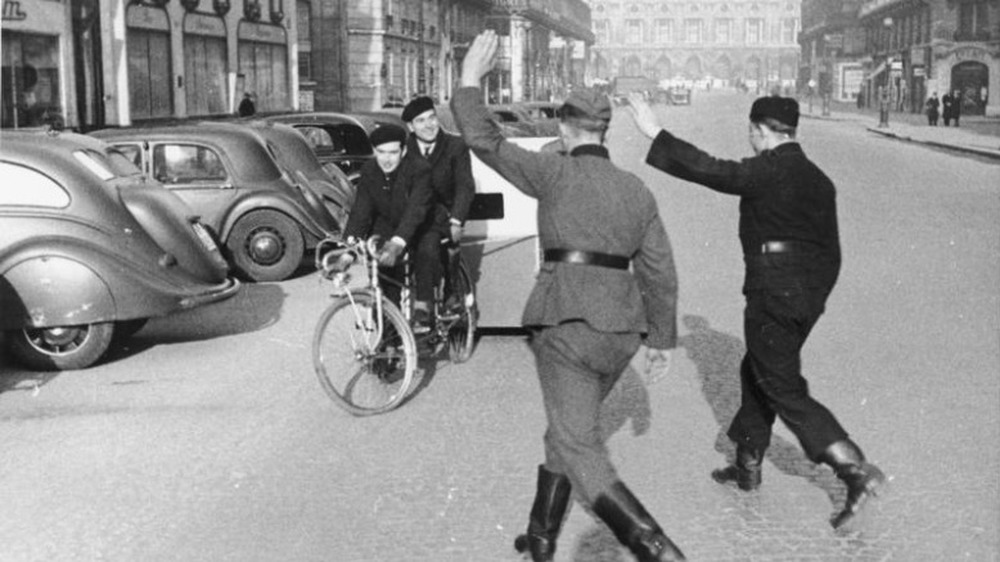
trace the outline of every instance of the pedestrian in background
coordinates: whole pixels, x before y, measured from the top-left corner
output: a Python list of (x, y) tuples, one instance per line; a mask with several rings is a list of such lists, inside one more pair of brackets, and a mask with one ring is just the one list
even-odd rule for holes
[(954, 126), (959, 128), (960, 117), (961, 113), (962, 97), (960, 90), (954, 90), (952, 97), (952, 112), (951, 116), (954, 121)]
[(734, 463), (711, 474), (720, 483), (734, 483), (744, 491), (756, 490), (761, 484), (761, 466), (777, 415), (795, 435), (811, 461), (828, 464), (847, 487), (846, 505), (830, 522), (836, 529), (850, 521), (886, 481), (881, 469), (870, 463), (830, 411), (810, 395), (806, 379), (801, 374), (801, 349), (821, 313), (838, 277), (841, 261), (834, 184), (807, 156), (795, 138), (800, 113), (795, 99), (770, 97), (755, 100), (750, 111), (749, 140), (756, 156), (736, 162), (717, 159), (660, 128), (650, 107), (634, 96), (629, 109), (641, 131), (653, 140), (646, 163), (669, 174), (741, 198), (739, 231), (746, 267), (743, 291), (746, 298), (744, 327), (747, 350), (741, 365), (741, 405), (726, 434), (737, 444)]
[[(438, 263), (447, 263), (449, 280), (457, 276), (458, 259), (465, 223), (475, 192), (475, 181), (472, 174), (470, 151), (461, 137), (447, 133), (441, 128), (433, 99), (426, 96), (419, 96), (410, 101), (403, 110), (402, 118), (410, 132), (407, 142), (407, 152), (426, 160), (431, 166), (431, 183), (435, 194), (434, 217), (437, 245), (432, 248), (432, 239), (422, 245), (422, 251), (432, 254), (420, 259), (437, 259)], [(419, 314), (430, 315), (430, 303), (416, 300), (415, 307)], [(437, 287), (441, 277), (440, 267), (431, 272), (433, 279), (426, 280)], [(443, 241), (446, 251), (440, 251)]]
[(475, 38), (462, 63), (461, 85), (452, 98), (452, 109), (464, 139), (477, 156), (528, 196), (538, 199), (537, 222), (544, 259), (521, 321), (530, 332), (548, 425), (544, 438), (545, 462), (538, 467), (537, 488), (526, 532), (515, 540), (515, 549), (529, 554), (534, 562), (552, 560), (572, 489), (641, 562), (685, 560), (683, 555), (616, 473), (601, 435), (598, 418), (601, 404), (644, 342), (647, 347), (647, 377), (667, 370), (670, 350), (676, 346), (676, 311), (677, 283), (670, 244), (653, 195), (638, 177), (613, 165), (603, 144), (612, 113), (609, 97), (589, 88), (574, 88), (558, 111), (560, 136), (568, 154), (531, 152), (506, 141), (482, 101), (481, 80), (493, 69), (499, 41), (495, 32), (488, 29)]
[(929, 126), (936, 126), (938, 122), (940, 101), (938, 100), (937, 93), (934, 91), (925, 103), (925, 108)]
[(950, 122), (954, 118), (955, 112), (956, 100), (949, 91), (944, 94), (941, 99), (942, 107), (942, 116), (945, 127), (950, 126)]
[(246, 117), (254, 115), (256, 112), (255, 104), (251, 92), (246, 92), (241, 102), (238, 107), (238, 113), (240, 117)]

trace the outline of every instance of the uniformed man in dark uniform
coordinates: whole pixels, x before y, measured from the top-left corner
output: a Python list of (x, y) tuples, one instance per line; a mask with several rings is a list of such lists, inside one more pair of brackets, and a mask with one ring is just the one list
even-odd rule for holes
[(538, 200), (537, 221), (544, 260), (523, 315), (522, 324), (532, 330), (532, 341), (548, 424), (544, 439), (546, 459), (538, 469), (537, 489), (526, 533), (516, 538), (515, 547), (537, 561), (551, 561), (572, 488), (641, 561), (685, 560), (682, 554), (617, 475), (600, 435), (598, 419), (600, 405), (646, 339), (648, 372), (666, 370), (668, 351), (676, 346), (676, 307), (677, 283), (671, 249), (654, 197), (639, 178), (612, 165), (603, 141), (612, 113), (607, 96), (586, 88), (575, 89), (560, 110), (560, 134), (567, 154), (530, 152), (506, 141), (482, 101), (481, 80), (492, 68), (499, 40), (492, 30), (478, 35), (464, 58), (461, 84), (452, 101), (453, 113), (468, 146), (484, 161), (524, 193)]
[[(431, 166), (431, 182), (435, 195), (435, 203), (433, 211), (434, 231), (429, 233), (418, 249), (422, 254), (419, 259), (442, 263), (440, 247), (443, 240), (448, 251), (443, 252), (451, 276), (456, 275), (457, 259), (465, 222), (475, 193), (475, 181), (472, 174), (470, 152), (461, 137), (447, 133), (441, 128), (433, 100), (426, 96), (419, 96), (410, 101), (404, 108), (401, 116), (411, 133), (407, 141), (407, 154), (425, 159)], [(415, 324), (420, 327), (430, 323), (429, 315), (432, 309), (429, 302), (418, 300), (415, 304)], [(432, 277), (422, 281), (436, 287), (441, 277), (441, 267), (436, 267), (427, 273)]]
[(755, 100), (750, 111), (749, 140), (756, 155), (738, 162), (719, 160), (660, 128), (650, 107), (640, 97), (630, 97), (630, 111), (642, 133), (654, 139), (646, 163), (671, 175), (741, 198), (739, 232), (746, 263), (744, 290), (746, 301), (744, 324), (747, 351), (741, 366), (742, 403), (727, 433), (737, 446), (734, 463), (711, 474), (720, 483), (735, 482), (741, 490), (755, 490), (761, 483), (761, 461), (770, 442), (775, 416), (779, 417), (797, 437), (810, 460), (829, 464), (848, 489), (846, 505), (831, 521), (834, 527), (845, 525), (886, 482), (881, 469), (866, 461), (861, 451), (827, 408), (811, 397), (801, 372), (800, 351), (821, 313), (838, 277), (841, 261), (834, 184), (805, 154), (795, 138), (799, 114), (798, 103), (792, 98), (768, 97)]

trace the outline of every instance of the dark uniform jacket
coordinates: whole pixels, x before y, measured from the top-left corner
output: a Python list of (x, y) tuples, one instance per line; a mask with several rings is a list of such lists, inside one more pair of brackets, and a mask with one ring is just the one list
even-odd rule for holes
[(542, 264), (533, 290), (526, 305), (522, 320), (524, 326), (551, 326), (573, 320), (583, 320), (599, 332), (646, 333), (646, 346), (663, 349), (676, 347), (677, 282), (671, 247), (653, 196), (640, 179), (612, 165), (605, 147), (594, 145), (580, 146), (569, 155), (528, 151), (506, 141), (482, 102), (482, 92), (477, 88), (460, 88), (452, 100), (453, 113), (467, 143), (478, 157), (526, 194), (538, 200), (537, 221), (541, 248), (588, 251), (631, 257), (632, 271), (589, 265), (547, 262)]
[(382, 236), (386, 241), (393, 236), (399, 236), (410, 246), (415, 234), (428, 223), (428, 219), (433, 203), (433, 193), (430, 183), (430, 165), (421, 158), (411, 158), (408, 154), (393, 173), (385, 174), (374, 159), (365, 163), (361, 170), (356, 197), (344, 232), (345, 236), (365, 237), (376, 234)]
[[(471, 158), (468, 148), (462, 138), (440, 130), (434, 142), (433, 149), (426, 159), (432, 167), (431, 181), (438, 203), (435, 216), (435, 223), (439, 228), (443, 228), (442, 233), (448, 234), (449, 220), (453, 218), (464, 223), (475, 194), (475, 183), (471, 168)], [(421, 148), (415, 135), (411, 134), (408, 140), (408, 155), (422, 155)]]
[[(800, 145), (794, 142), (785, 143), (739, 162), (717, 159), (662, 130), (652, 144), (646, 159), (648, 164), (676, 177), (703, 185), (719, 192), (741, 196), (739, 232), (747, 267), (744, 290), (775, 288), (832, 288), (838, 275), (841, 261), (834, 185), (828, 177), (806, 157)], [(760, 246), (769, 241), (797, 242), (805, 251), (763, 254)]]

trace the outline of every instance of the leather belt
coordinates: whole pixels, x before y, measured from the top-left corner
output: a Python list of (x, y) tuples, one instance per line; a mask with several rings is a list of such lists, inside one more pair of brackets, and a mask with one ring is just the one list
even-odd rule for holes
[(630, 264), (630, 258), (623, 256), (585, 251), (557, 249), (544, 250), (544, 261), (549, 262), (558, 262), (585, 265), (591, 265), (610, 268), (614, 269), (627, 270)]
[(797, 241), (765, 241), (757, 249), (759, 254), (786, 253), (805, 252), (816, 251), (821, 248), (817, 245), (812, 243)]

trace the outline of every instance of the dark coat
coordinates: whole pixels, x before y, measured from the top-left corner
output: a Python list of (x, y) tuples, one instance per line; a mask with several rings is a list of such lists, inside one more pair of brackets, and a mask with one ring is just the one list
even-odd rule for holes
[[(677, 279), (670, 244), (653, 195), (638, 177), (613, 165), (604, 147), (596, 145), (577, 147), (571, 155), (530, 151), (506, 141), (483, 103), (480, 89), (466, 87), (456, 91), (452, 101), (453, 113), (467, 143), (477, 156), (525, 194), (538, 200), (537, 219), (540, 243), (543, 249), (559, 249), (598, 252), (632, 258), (632, 271), (597, 266), (550, 262), (542, 263), (522, 317), (524, 326), (554, 326), (566, 321), (582, 320), (598, 331), (622, 333), (647, 333), (646, 346), (667, 350), (676, 346)], [(511, 272), (510, 275), (524, 275), (528, 272)]]
[[(462, 138), (441, 130), (436, 138), (432, 152), (426, 159), (431, 164), (431, 183), (435, 192), (438, 205), (436, 210), (435, 223), (446, 234), (451, 217), (465, 223), (476, 189), (471, 167), (471, 158), (469, 150)], [(407, 143), (409, 156), (423, 157), (415, 135), (411, 134)]]
[(929, 116), (938, 116), (940, 103), (936, 96), (932, 96), (925, 102), (926, 112)]
[[(741, 197), (739, 232), (746, 263), (744, 290), (783, 288), (815, 288), (831, 290), (839, 273), (841, 258), (834, 186), (831, 180), (807, 158), (799, 144), (792, 141), (739, 162), (717, 159), (665, 131), (661, 131), (652, 144), (646, 159), (648, 164), (676, 177), (706, 186), (716, 191)], [(812, 251), (761, 255), (760, 246), (767, 241), (791, 241), (806, 245)]]
[(387, 240), (397, 235), (410, 245), (415, 235), (429, 224), (428, 219), (433, 203), (433, 193), (430, 183), (430, 165), (421, 158), (404, 157), (395, 171), (387, 175), (383, 172), (374, 158), (365, 163), (361, 170), (357, 190), (357, 195), (344, 232), (345, 236), (365, 237), (376, 234)]
[(949, 93), (941, 97), (942, 107), (942, 116), (949, 119), (959, 114), (960, 109), (959, 108), (958, 100)]

